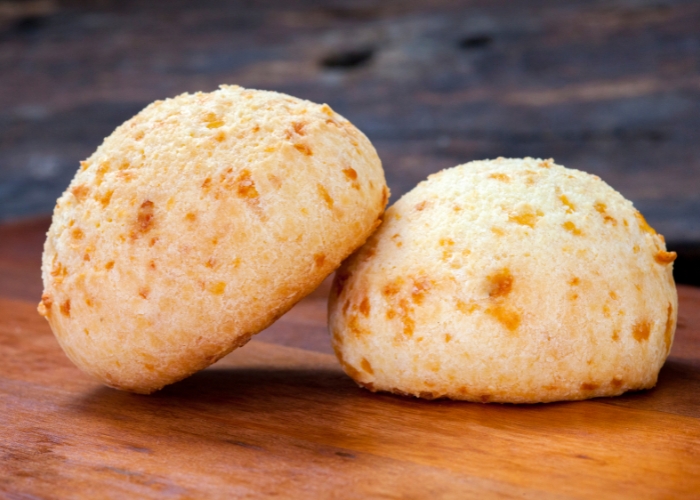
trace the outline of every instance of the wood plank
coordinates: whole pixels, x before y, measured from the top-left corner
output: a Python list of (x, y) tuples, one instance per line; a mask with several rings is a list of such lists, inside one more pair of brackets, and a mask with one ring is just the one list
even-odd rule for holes
[[(551, 498), (617, 496), (639, 498), (696, 498), (700, 488), (700, 400), (685, 399), (683, 412), (674, 412), (677, 393), (697, 394), (700, 389), (700, 364), (697, 357), (682, 365), (687, 377), (676, 377), (678, 357), (664, 367), (657, 389), (637, 393), (622, 406), (613, 402), (622, 398), (604, 398), (583, 402), (521, 406), (421, 400), (364, 392), (342, 373), (332, 356), (254, 341), (208, 369), (151, 396), (132, 395), (103, 387), (78, 371), (60, 351), (45, 322), (35, 314), (33, 304), (0, 299), (0, 491), (10, 497), (117, 498), (127, 496), (147, 498), (227, 498), (232, 496), (339, 497), (381, 496), (390, 498), (463, 497), (467, 495)], [(652, 408), (658, 394), (665, 394), (667, 408)]]
[(0, 10), (0, 195), (0, 219), (48, 212), (84, 158), (117, 126), (151, 101), (187, 91), (214, 90), (220, 82), (277, 90), (329, 104), (356, 124), (375, 144), (385, 166), (394, 200), (434, 171), (471, 160), (507, 156), (550, 156), (564, 165), (596, 173), (634, 202), (652, 224), (672, 242), (700, 243), (700, 197), (700, 152), (695, 132), (700, 126), (699, 3), (687, 0), (611, 2), (579, 0), (562, 3), (549, 0), (519, 1), (389, 0), (379, 3), (338, 0), (325, 4), (308, 0), (253, 2), (210, 0), (198, 2), (128, 2), (76, 0), (49, 2), (32, 0), (15, 4), (5, 2)]

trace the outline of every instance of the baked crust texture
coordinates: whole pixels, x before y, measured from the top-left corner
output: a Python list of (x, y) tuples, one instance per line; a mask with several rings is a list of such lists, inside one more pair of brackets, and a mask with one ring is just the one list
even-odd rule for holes
[(371, 143), (357, 128), (326, 105), (319, 105), (279, 93), (224, 86), (212, 93), (187, 94), (154, 103), (116, 129), (81, 167), (67, 190), (58, 201), (45, 245), (42, 268), (45, 291), (38, 309), (47, 318), (61, 346), (76, 365), (113, 387), (147, 394), (210, 365), (266, 327), (312, 290), (364, 241), (379, 224), (388, 196), (381, 163)]
[(476, 161), (434, 174), (387, 209), (381, 228), (337, 270), (329, 305), (329, 324), (334, 349), (347, 374), (365, 388), (427, 398), (445, 397), (480, 402), (534, 403), (618, 395), (629, 390), (652, 388), (673, 343), (678, 305), (671, 267), (676, 253), (666, 251), (663, 237), (655, 232), (631, 203), (596, 176), (554, 164), (553, 160), (500, 158), (492, 161)]

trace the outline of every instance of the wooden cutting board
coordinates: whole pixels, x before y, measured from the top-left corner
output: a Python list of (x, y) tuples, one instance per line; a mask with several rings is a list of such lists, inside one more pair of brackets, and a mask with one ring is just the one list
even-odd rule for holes
[(579, 402), (523, 406), (418, 400), (363, 391), (347, 378), (330, 355), (254, 341), (202, 372), (151, 396), (132, 395), (103, 387), (77, 370), (62, 353), (44, 320), (36, 314), (34, 304), (0, 299), (0, 490), (6, 498), (218, 498), (275, 496), (295, 498), (351, 497), (422, 498), (510, 497), (525, 498), (697, 498), (700, 494), (700, 361), (697, 336), (681, 324), (673, 357), (665, 364), (656, 389), (618, 397)]

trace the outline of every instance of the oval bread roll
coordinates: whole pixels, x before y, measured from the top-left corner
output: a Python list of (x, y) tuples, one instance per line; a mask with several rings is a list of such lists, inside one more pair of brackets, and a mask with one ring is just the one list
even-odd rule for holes
[(540, 160), (528, 158), (472, 162), (432, 175), (388, 209), (381, 227), (363, 247), (346, 260), (336, 274), (329, 307), (333, 346), (343, 368), (357, 383), (369, 389), (430, 398), (444, 397), (481, 402), (533, 403), (617, 395), (629, 390), (653, 387), (672, 344), (677, 318), (677, 297), (671, 269), (675, 253), (666, 251), (664, 241), (626, 199), (597, 177)]
[(61, 346), (75, 364), (112, 387), (142, 393), (151, 392), (202, 369), (248, 341), (251, 336), (268, 326), (313, 289), (377, 228), (389, 194), (380, 161), (370, 141), (348, 121), (327, 107), (278, 93), (223, 86), (217, 92), (192, 94), (155, 102), (122, 125), (86, 160), (57, 204), (45, 246), (42, 270), (45, 292), (38, 310), (47, 318)]

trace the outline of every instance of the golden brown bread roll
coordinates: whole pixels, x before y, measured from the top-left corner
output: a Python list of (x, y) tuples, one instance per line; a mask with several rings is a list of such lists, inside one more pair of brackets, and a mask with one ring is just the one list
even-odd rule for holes
[(45, 291), (39, 309), (47, 318), (63, 349), (75, 364), (112, 387), (146, 394), (210, 365), (277, 319), (301, 298), (310, 292), (373, 232), (389, 197), (380, 161), (370, 141), (348, 121), (327, 107), (278, 93), (223, 86), (217, 92), (191, 94), (153, 103), (121, 126), (86, 160), (57, 204), (45, 246), (42, 269)]
[(621, 394), (627, 390), (652, 388), (671, 347), (676, 324), (677, 298), (671, 268), (676, 253), (666, 251), (664, 240), (624, 198), (597, 177), (540, 160), (530, 158), (472, 162), (432, 175), (388, 209), (381, 228), (338, 269), (329, 306), (333, 347), (346, 372), (361, 385), (375, 391), (388, 391), (428, 398), (446, 397), (473, 401), (527, 403), (580, 399)]

